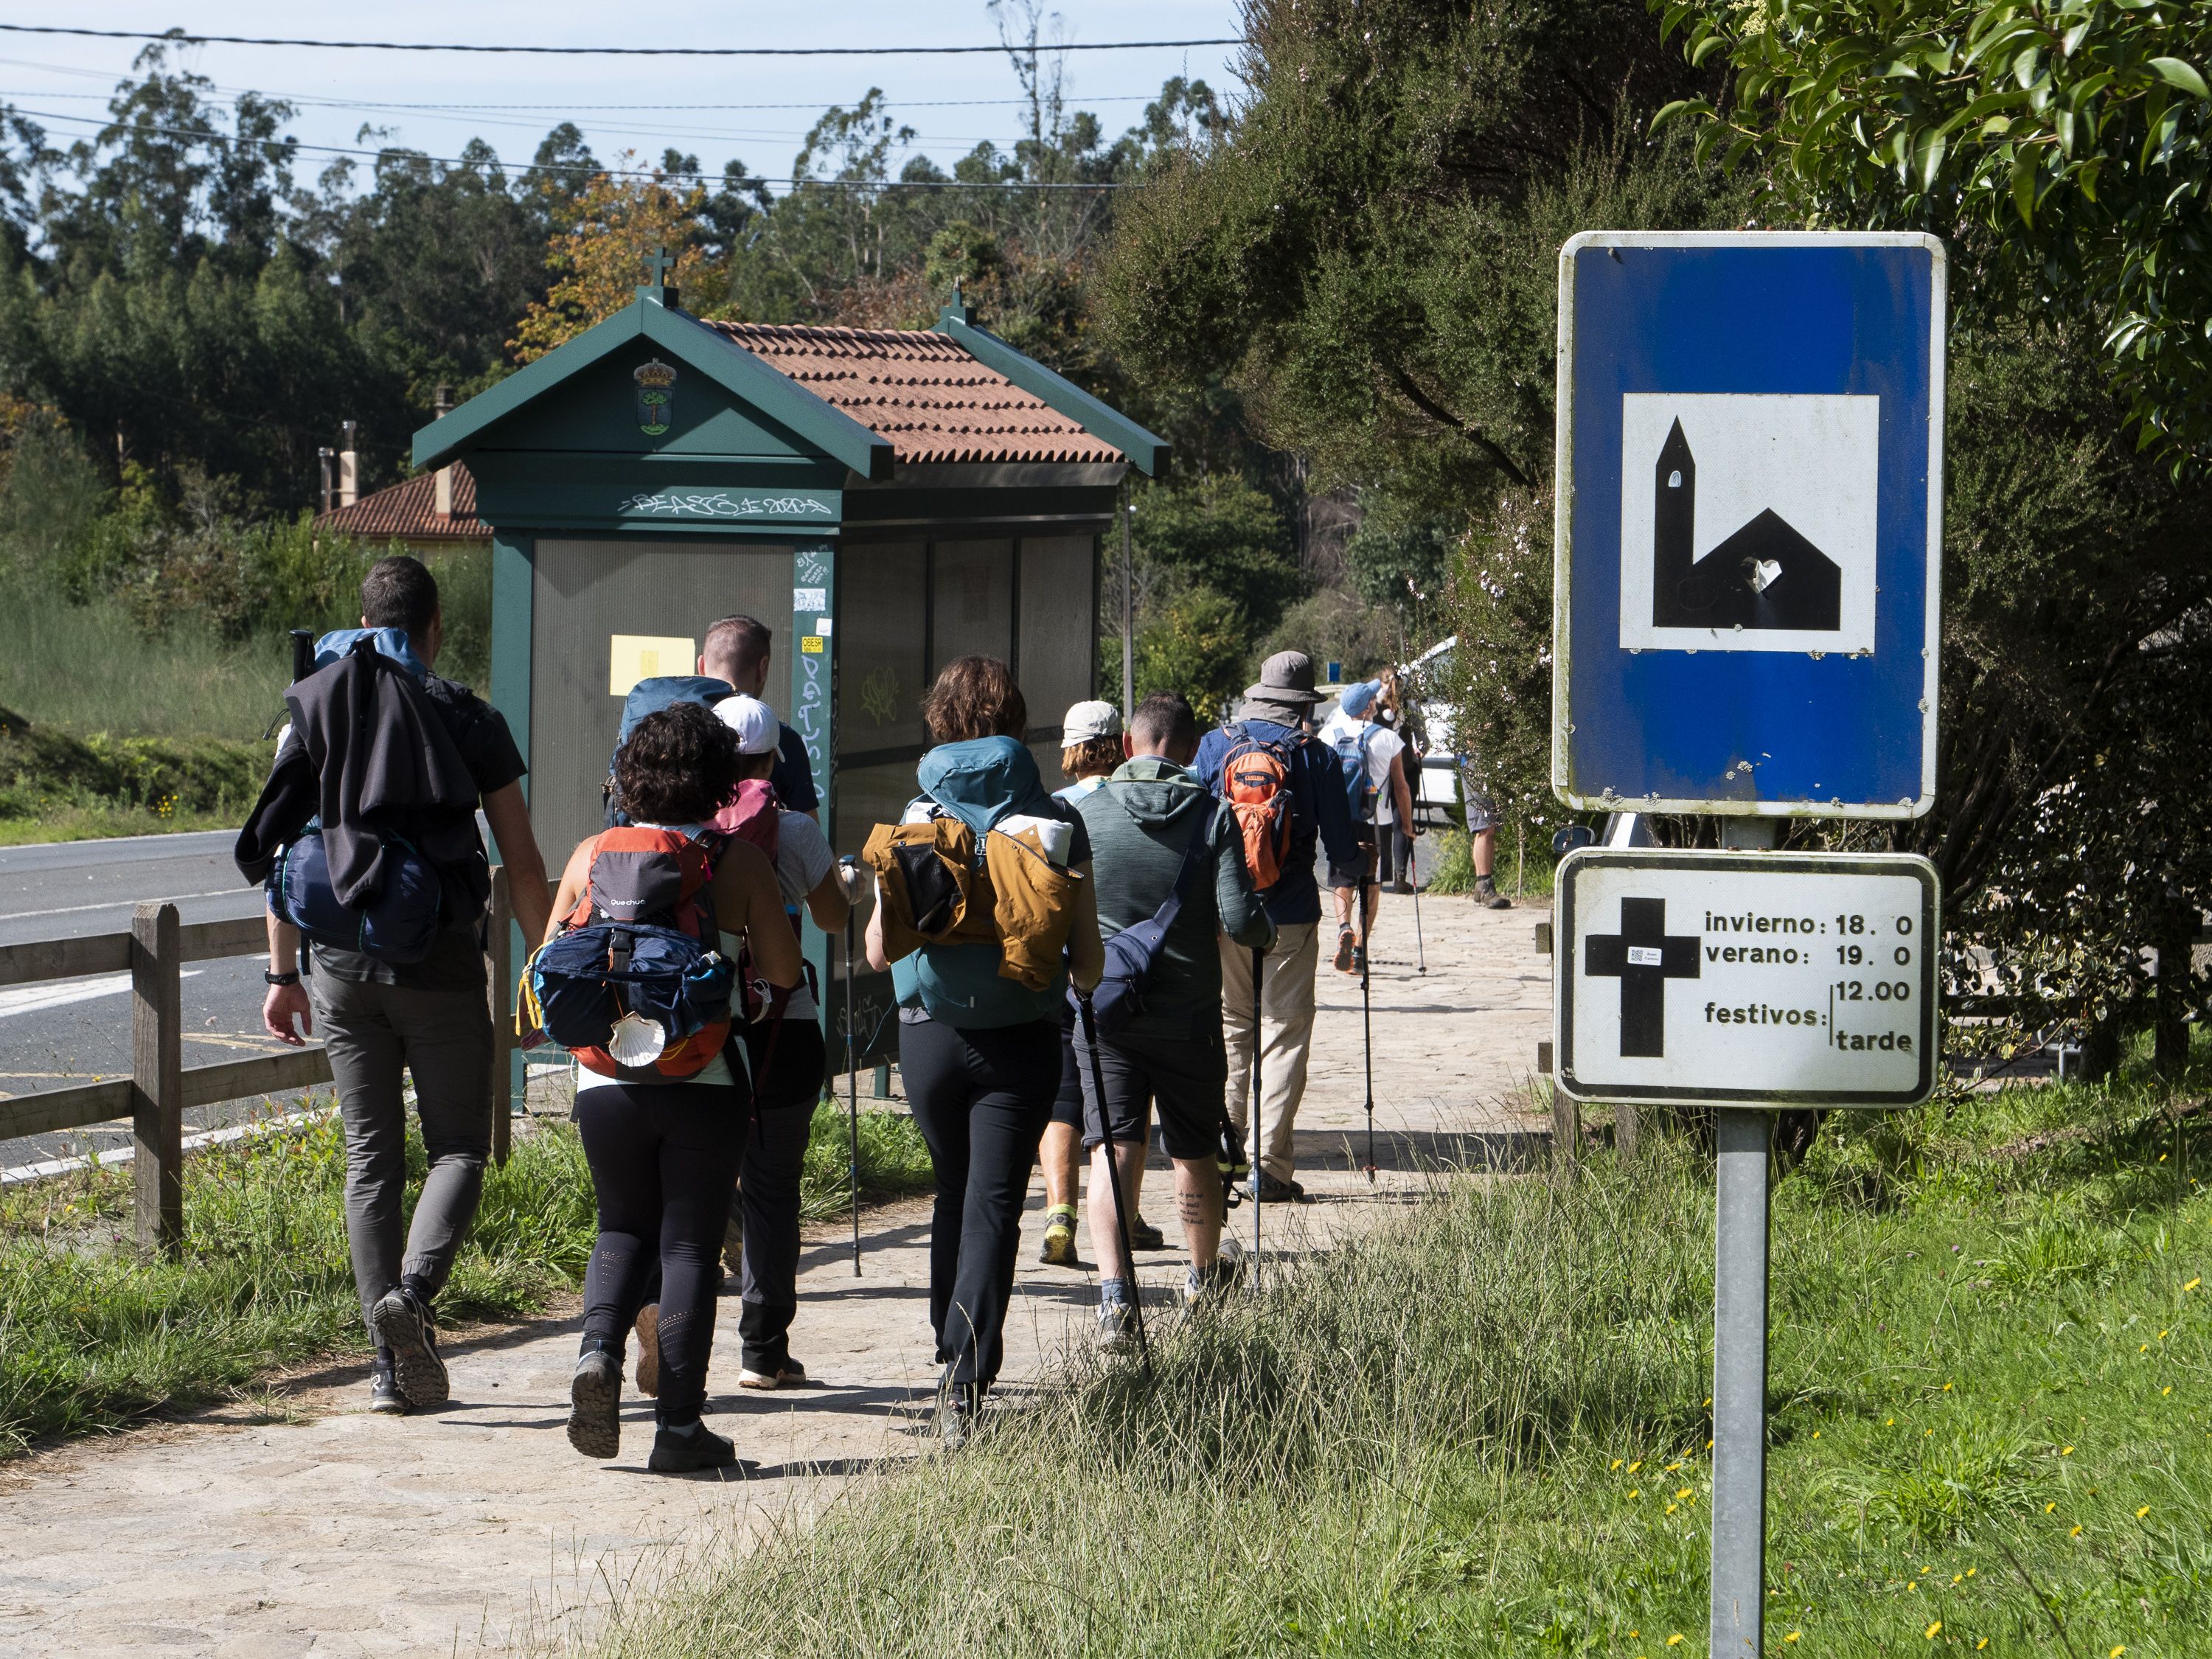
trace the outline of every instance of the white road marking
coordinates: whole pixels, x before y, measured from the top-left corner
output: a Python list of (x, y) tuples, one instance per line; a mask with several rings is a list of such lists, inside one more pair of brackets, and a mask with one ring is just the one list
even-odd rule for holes
[(127, 898), (100, 903), (46, 909), (0, 913), (0, 923), (18, 920), (76, 914), (106, 909), (133, 908), (139, 902), (174, 902), (204, 897), (223, 896), (253, 890), (241, 884), (216, 891), (168, 896), (145, 900)]
[[(131, 976), (128, 972), (60, 984), (43, 984), (0, 991), (0, 1018), (128, 992), (131, 986)], [(179, 977), (195, 977), (204, 970), (185, 969)]]

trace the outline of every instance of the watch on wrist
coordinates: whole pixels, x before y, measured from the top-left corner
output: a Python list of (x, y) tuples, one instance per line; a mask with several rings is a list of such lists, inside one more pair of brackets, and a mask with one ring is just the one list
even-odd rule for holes
[(301, 975), (296, 971), (276, 973), (264, 970), (264, 976), (265, 983), (271, 987), (299, 985)]

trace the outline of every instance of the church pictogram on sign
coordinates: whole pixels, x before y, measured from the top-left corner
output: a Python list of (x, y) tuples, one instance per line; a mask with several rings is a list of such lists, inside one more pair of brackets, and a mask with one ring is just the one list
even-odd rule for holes
[(1841, 623), (1842, 568), (1771, 507), (1765, 507), (1699, 560), (1694, 554), (1697, 463), (1679, 419), (1670, 429), (1655, 466), (1653, 627), (1835, 630)]

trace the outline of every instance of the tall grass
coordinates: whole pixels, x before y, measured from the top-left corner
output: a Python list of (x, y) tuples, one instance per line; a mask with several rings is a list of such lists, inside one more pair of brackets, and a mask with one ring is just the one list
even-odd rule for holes
[[(710, 1559), (657, 1597), (624, 1607), (575, 1645), (599, 1654), (1112, 1653), (1115, 1655), (1704, 1653), (1712, 1193), (1686, 1144), (1665, 1139), (1643, 1164), (1593, 1163), (1577, 1181), (1453, 1182), (1416, 1209), (1307, 1264), (1267, 1297), (1162, 1327), (1154, 1374), (1080, 1353), (1042, 1400), (954, 1458), (866, 1480), (810, 1526), (787, 1529), (740, 1563)], [(2051, 1654), (2158, 1656), (2201, 1653), (2212, 1620), (2212, 1458), (2205, 1419), (2203, 1287), (2212, 1206), (2189, 1170), (2211, 1146), (2200, 1119), (2161, 1119), (2149, 1091), (2061, 1090), (1975, 1101), (1944, 1113), (1831, 1120), (1803, 1170), (1775, 1200), (1768, 1630), (1771, 1652)]]
[[(349, 1265), (343, 1217), (344, 1143), (337, 1121), (327, 1117), (301, 1129), (251, 1138), (196, 1153), (185, 1165), (185, 1244), (178, 1261), (146, 1261), (129, 1243), (131, 1181), (125, 1166), (0, 1192), (0, 1458), (21, 1450), (33, 1439), (108, 1428), (150, 1412), (220, 1398), (256, 1376), (313, 1353), (358, 1352), (366, 1346)], [(564, 1121), (542, 1120), (516, 1140), (509, 1162), (488, 1171), (482, 1204), (441, 1308), (449, 1318), (507, 1318), (527, 1314), (580, 1280), (594, 1240), (592, 1186), (578, 1138)], [(873, 1111), (862, 1116), (860, 1187), (870, 1199), (927, 1188), (927, 1154), (910, 1119)], [(817, 1114), (802, 1188), (802, 1203), (815, 1214), (835, 1212), (849, 1200), (844, 1118), (826, 1109)], [(419, 1182), (425, 1168), (419, 1138), (410, 1135), (410, 1182)]]

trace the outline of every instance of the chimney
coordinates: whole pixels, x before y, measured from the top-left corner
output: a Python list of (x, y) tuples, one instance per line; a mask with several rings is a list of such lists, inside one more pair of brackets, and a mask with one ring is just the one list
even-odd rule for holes
[(319, 511), (325, 513), (331, 511), (336, 504), (334, 474), (335, 452), (328, 447), (320, 447), (317, 452), (319, 467)]
[[(437, 469), (434, 477), (434, 510), (439, 518), (450, 519), (453, 514), (453, 465), (449, 463)], [(443, 419), (454, 407), (450, 386), (440, 385), (435, 389), (434, 401), (434, 418)]]
[(357, 450), (357, 422), (348, 420), (341, 424), (342, 447), (337, 456), (338, 469), (337, 494), (338, 506), (350, 507), (357, 501), (359, 494), (359, 465)]

